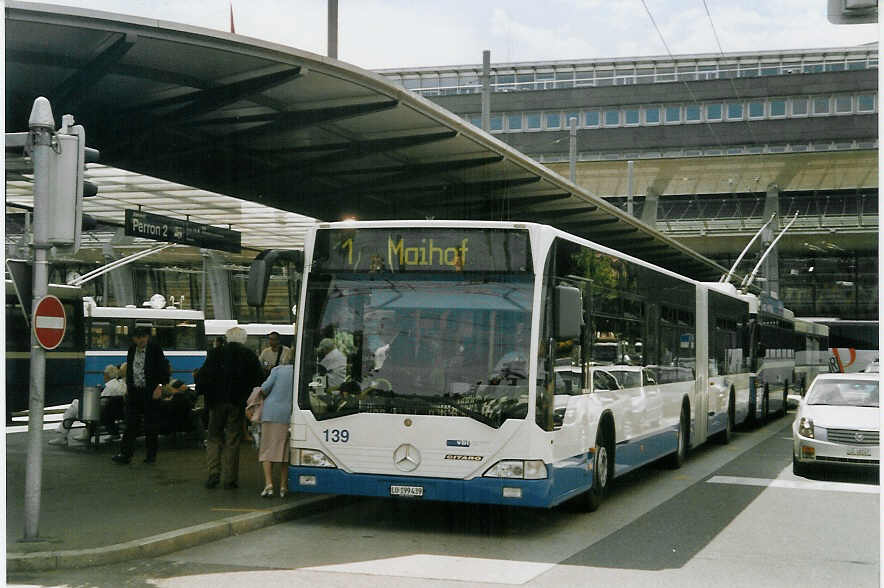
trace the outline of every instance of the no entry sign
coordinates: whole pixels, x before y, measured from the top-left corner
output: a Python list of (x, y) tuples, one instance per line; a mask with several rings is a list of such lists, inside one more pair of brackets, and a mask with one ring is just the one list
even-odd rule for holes
[(61, 342), (64, 336), (66, 325), (66, 318), (64, 308), (60, 300), (52, 295), (45, 295), (37, 304), (34, 312), (33, 321), (34, 332), (38, 342), (44, 349), (51, 350), (56, 348)]

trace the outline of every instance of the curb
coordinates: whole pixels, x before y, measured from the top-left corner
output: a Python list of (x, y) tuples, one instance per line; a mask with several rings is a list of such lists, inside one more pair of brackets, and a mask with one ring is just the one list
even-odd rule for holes
[(118, 544), (88, 549), (49, 551), (26, 553), (7, 553), (7, 573), (82, 568), (117, 563), (134, 559), (154, 557), (270, 526), (279, 523), (326, 511), (339, 504), (344, 504), (338, 496), (320, 495), (306, 498), (295, 504), (272, 507), (265, 511), (242, 514)]

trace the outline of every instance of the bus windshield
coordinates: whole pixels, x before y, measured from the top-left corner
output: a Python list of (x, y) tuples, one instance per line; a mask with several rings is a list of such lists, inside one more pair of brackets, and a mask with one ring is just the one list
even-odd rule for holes
[(356, 413), (387, 413), (469, 417), (496, 428), (507, 419), (527, 416), (530, 313), (534, 275), (526, 271), (424, 271), (415, 272), (320, 270), (309, 275), (300, 368), (299, 407), (311, 410), (318, 420)]

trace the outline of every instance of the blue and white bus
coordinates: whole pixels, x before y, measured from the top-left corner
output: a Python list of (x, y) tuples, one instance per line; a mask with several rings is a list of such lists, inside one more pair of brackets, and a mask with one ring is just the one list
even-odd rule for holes
[[(404, 496), (435, 500), (551, 507), (577, 496), (590, 511), (598, 506), (614, 478), (660, 458), (680, 467), (688, 449), (714, 436), (726, 443), (738, 418), (745, 420), (751, 411), (750, 376), (759, 376), (753, 333), (760, 307), (750, 310), (751, 299), (726, 286), (701, 283), (547, 226), (528, 223), (463, 221), (380, 221), (319, 224), (307, 232), (297, 328), (289, 483), (292, 490), (371, 496)], [(627, 388), (605, 385), (596, 366), (613, 364), (647, 367), (647, 384)]]
[[(84, 352), (85, 348), (82, 294), (80, 287), (55, 284), (49, 284), (48, 293), (58, 297), (64, 306), (66, 318), (66, 329), (64, 337), (58, 347), (46, 352), (44, 405), (49, 408), (58, 407), (69, 404), (73, 399), (81, 397), (84, 367)], [(5, 280), (5, 339), (6, 343), (5, 360), (6, 420), (10, 424), (13, 414), (29, 408), (30, 380), (31, 332), (11, 280)], [(27, 309), (29, 316), (32, 309)]]
[(103, 383), (102, 375), (105, 367), (110, 364), (117, 366), (125, 362), (132, 335), (136, 326), (147, 326), (151, 328), (152, 337), (161, 345), (170, 364), (172, 379), (179, 379), (188, 384), (193, 383), (192, 371), (204, 363), (206, 355), (206, 343), (203, 311), (173, 308), (129, 307), (98, 307), (90, 297), (83, 301), (86, 338), (85, 371), (83, 380), (84, 386), (97, 386)]

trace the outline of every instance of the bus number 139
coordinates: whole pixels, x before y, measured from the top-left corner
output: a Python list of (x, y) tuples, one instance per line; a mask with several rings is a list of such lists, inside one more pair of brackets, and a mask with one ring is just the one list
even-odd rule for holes
[(324, 437), (326, 442), (335, 442), (348, 443), (350, 435), (348, 429), (334, 429), (330, 430), (328, 429), (323, 430)]

